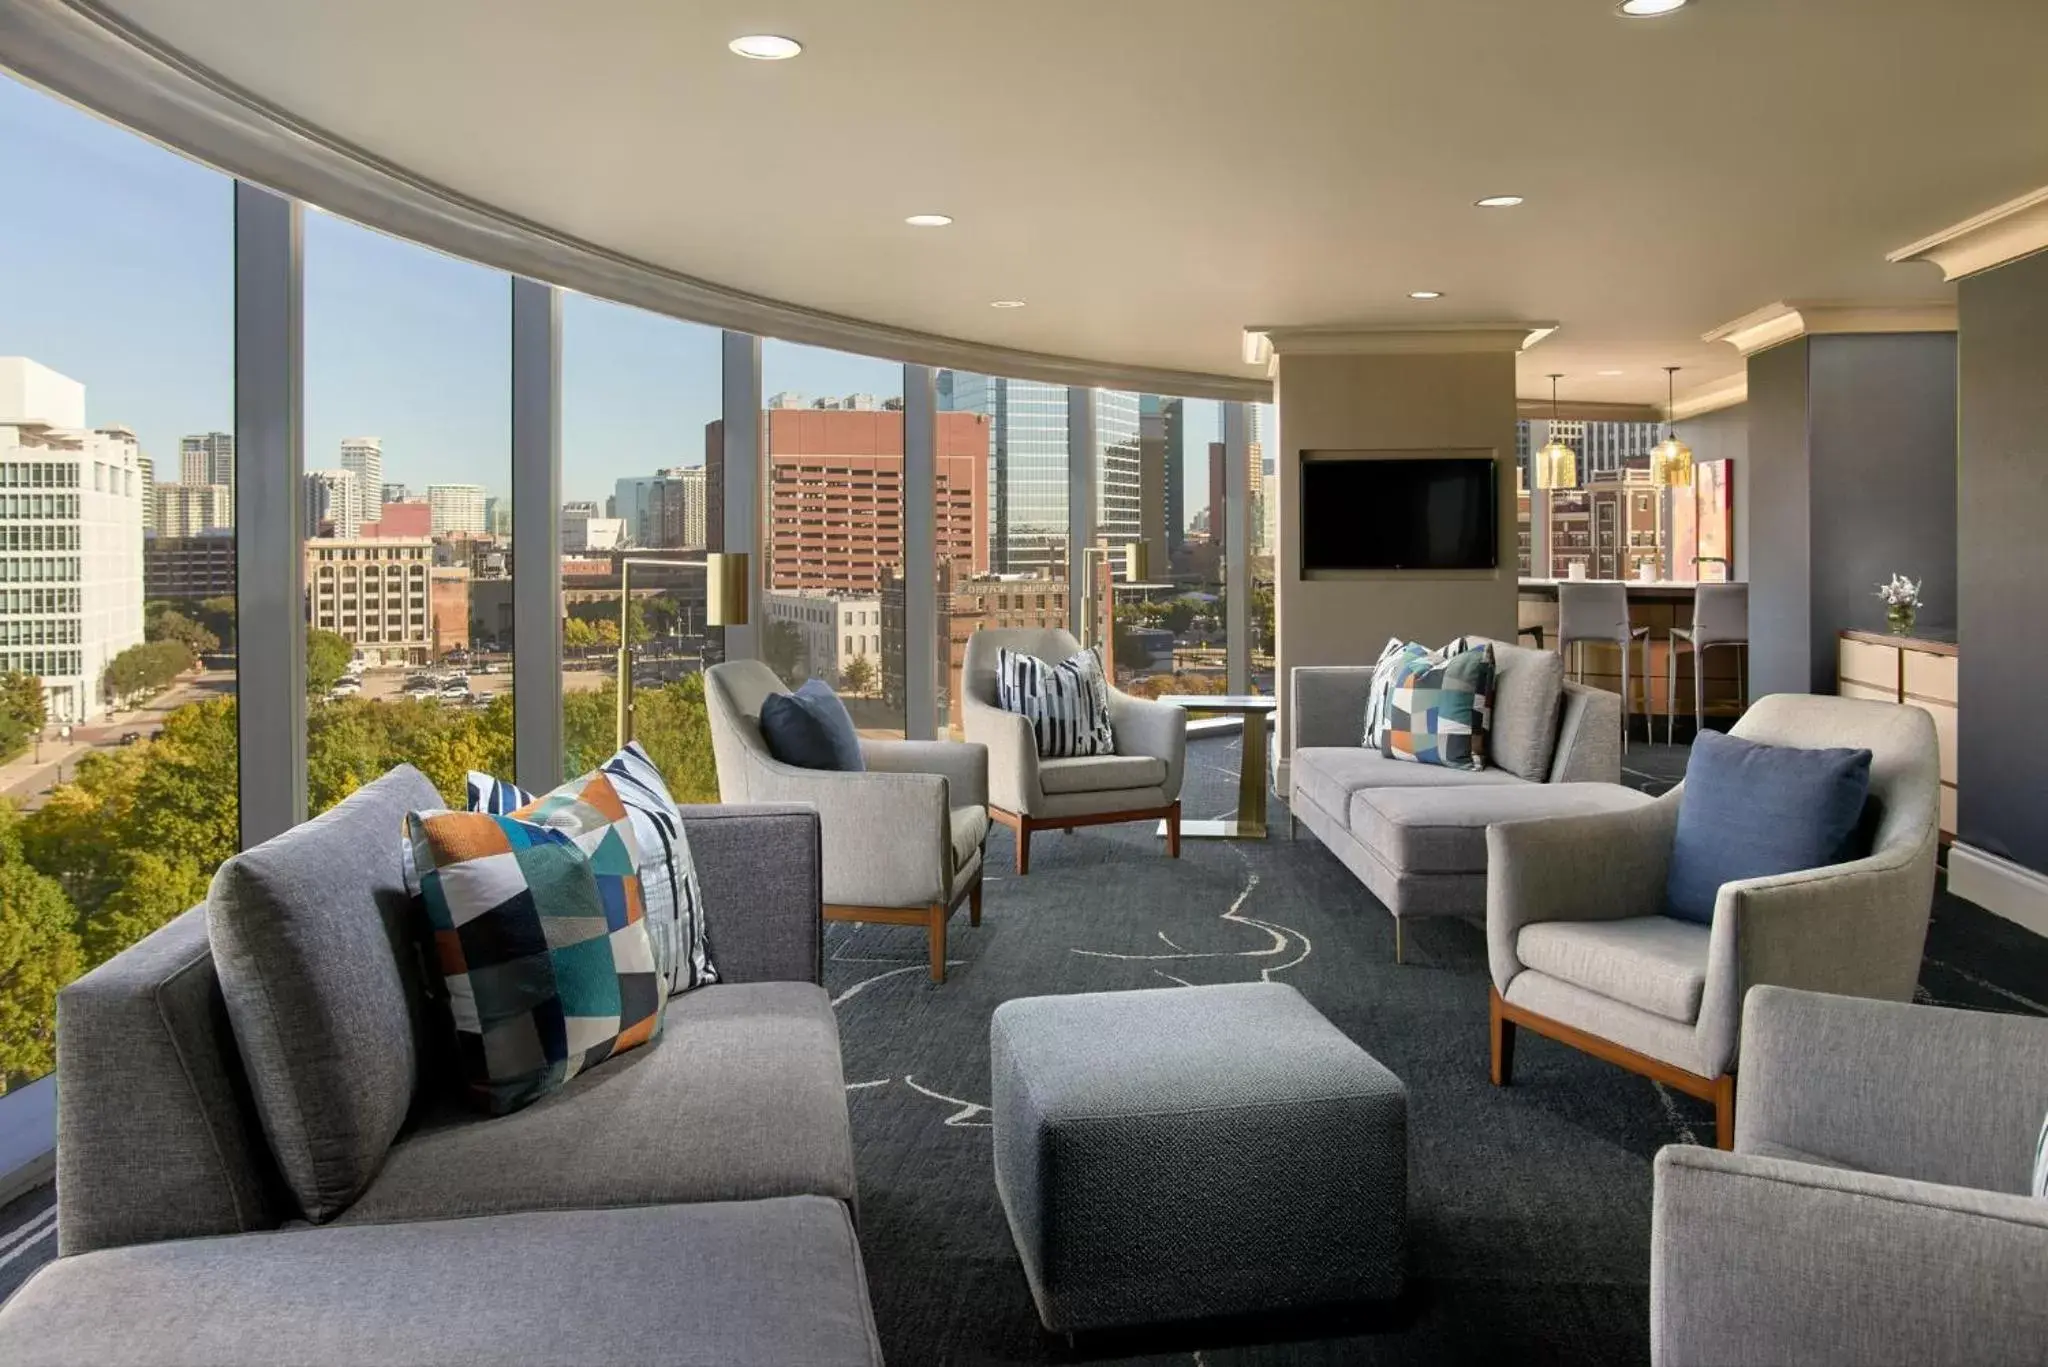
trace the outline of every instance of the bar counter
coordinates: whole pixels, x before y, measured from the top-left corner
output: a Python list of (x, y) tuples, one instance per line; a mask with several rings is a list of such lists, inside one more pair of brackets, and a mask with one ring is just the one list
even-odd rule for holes
[[(1627, 704), (1632, 715), (1662, 718), (1666, 710), (1666, 671), (1671, 627), (1691, 625), (1695, 581), (1583, 580), (1526, 577), (1519, 580), (1518, 625), (1522, 630), (1541, 628), (1544, 648), (1557, 649), (1557, 589), (1560, 584), (1622, 583), (1629, 595), (1631, 625), (1649, 628), (1650, 668), (1646, 694), (1634, 676), (1641, 665), (1641, 652), (1631, 655), (1631, 696)], [(1707, 714), (1732, 716), (1740, 712), (1741, 672), (1746, 665), (1746, 649), (1717, 648), (1707, 652), (1704, 688)], [(1620, 647), (1590, 642), (1583, 646), (1586, 685), (1620, 692)], [(1691, 717), (1693, 653), (1688, 649), (1679, 654), (1677, 690), (1682, 715)]]

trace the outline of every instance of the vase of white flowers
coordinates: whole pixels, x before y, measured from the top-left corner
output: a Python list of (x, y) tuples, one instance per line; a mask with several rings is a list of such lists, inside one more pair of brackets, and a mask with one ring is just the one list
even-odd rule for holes
[(1913, 629), (1921, 594), (1921, 585), (1896, 572), (1889, 581), (1879, 586), (1876, 594), (1887, 604), (1887, 619), (1891, 633), (1902, 636), (1909, 635)]

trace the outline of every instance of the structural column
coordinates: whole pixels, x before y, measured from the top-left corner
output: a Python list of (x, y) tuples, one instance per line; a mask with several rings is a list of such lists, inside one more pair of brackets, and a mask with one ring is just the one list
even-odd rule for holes
[[(1275, 565), (1279, 760), (1276, 773), (1280, 791), (1287, 794), (1294, 733), (1289, 681), (1293, 668), (1317, 665), (1370, 665), (1389, 636), (1440, 643), (1462, 633), (1514, 639), (1517, 597), (1515, 497), (1516, 354), (1537, 324), (1514, 323), (1445, 331), (1303, 328), (1264, 328), (1257, 336), (1275, 379), (1280, 444), (1275, 462), (1281, 536)], [(1298, 539), (1303, 457), (1339, 453), (1348, 457), (1485, 456), (1496, 461), (1498, 537), (1494, 568), (1462, 571), (1304, 571)], [(1355, 730), (1342, 739), (1316, 738), (1317, 743), (1356, 744)]]
[(1095, 390), (1077, 386), (1067, 388), (1068, 478), (1069, 483), (1067, 572), (1069, 629), (1078, 639), (1083, 636), (1093, 584), (1087, 569), (1086, 549), (1095, 545), (1097, 520), (1096, 455), (1097, 447)]
[(722, 414), (720, 458), (720, 526), (714, 533), (721, 538), (717, 550), (748, 555), (748, 625), (724, 627), (724, 659), (757, 658), (762, 587), (768, 568), (762, 553), (763, 430), (761, 400), (761, 339), (750, 334), (728, 331), (722, 334)]
[[(1225, 488), (1225, 526), (1223, 537), (1227, 688), (1233, 695), (1249, 692), (1251, 557), (1253, 538), (1249, 456), (1250, 406), (1241, 402), (1221, 403)], [(1247, 718), (1245, 725), (1263, 725), (1263, 718)]]
[(512, 280), (511, 429), (515, 559), (513, 593), (515, 770), (519, 784), (532, 792), (548, 792), (562, 781), (564, 760), (561, 693), (563, 665), (560, 522), (555, 512), (561, 507), (561, 295), (554, 287), (519, 276)]
[(904, 576), (903, 667), (906, 739), (933, 739), (936, 733), (938, 655), (937, 624), (936, 482), (936, 374), (932, 367), (906, 364), (903, 374), (905, 451), (903, 494)]
[(306, 818), (306, 624), (304, 558), (302, 368), (302, 217), (298, 203), (239, 180), (234, 188), (236, 510), (238, 798), (241, 845), (246, 849), (283, 832)]

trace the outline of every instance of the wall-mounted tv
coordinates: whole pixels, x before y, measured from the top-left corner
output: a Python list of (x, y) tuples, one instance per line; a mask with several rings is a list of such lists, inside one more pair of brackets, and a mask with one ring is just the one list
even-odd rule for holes
[(1381, 457), (1361, 453), (1307, 452), (1301, 467), (1301, 567), (1304, 574), (1320, 571), (1433, 571), (1494, 569), (1498, 563), (1498, 470), (1494, 457), (1451, 456)]

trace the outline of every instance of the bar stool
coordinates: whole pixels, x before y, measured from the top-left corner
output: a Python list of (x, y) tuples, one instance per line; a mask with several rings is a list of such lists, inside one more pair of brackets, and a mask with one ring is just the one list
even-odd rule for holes
[[(1620, 582), (1558, 583), (1558, 650), (1569, 662), (1575, 659), (1571, 647), (1590, 641), (1621, 646), (1622, 739), (1626, 752), (1630, 728), (1630, 656), (1632, 645), (1641, 641), (1645, 659), (1640, 677), (1644, 683), (1647, 703), (1648, 645), (1649, 628), (1632, 626), (1626, 587)], [(1584, 680), (1583, 648), (1576, 653), (1575, 681)], [(1653, 719), (1649, 736), (1654, 739)]]
[(1675, 743), (1675, 712), (1676, 662), (1681, 647), (1689, 647), (1694, 655), (1695, 735), (1703, 724), (1704, 651), (1717, 646), (1737, 647), (1741, 653), (1737, 674), (1739, 706), (1746, 709), (1746, 664), (1748, 609), (1748, 584), (1701, 583), (1696, 586), (1691, 628), (1672, 627), (1667, 655), (1667, 743)]

